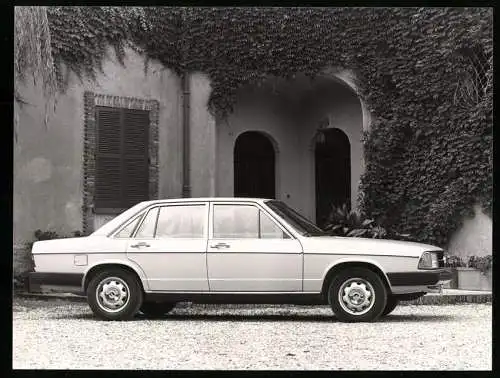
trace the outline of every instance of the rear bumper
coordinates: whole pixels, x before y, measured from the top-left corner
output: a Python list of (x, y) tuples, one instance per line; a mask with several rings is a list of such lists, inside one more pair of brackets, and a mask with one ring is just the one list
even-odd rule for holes
[(35, 272), (29, 273), (29, 292), (38, 292), (47, 291), (80, 294), (82, 293), (82, 287), (83, 273), (57, 273)]

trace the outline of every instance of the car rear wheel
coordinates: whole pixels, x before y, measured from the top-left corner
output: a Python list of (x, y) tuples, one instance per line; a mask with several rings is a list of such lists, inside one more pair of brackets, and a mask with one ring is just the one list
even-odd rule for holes
[(129, 320), (135, 316), (142, 304), (143, 298), (142, 290), (140, 284), (135, 276), (131, 273), (121, 269), (109, 269), (98, 273), (92, 278), (88, 286), (87, 293), (87, 298), (89, 305), (96, 316), (105, 320)]
[(387, 300), (387, 303), (381, 316), (384, 316), (390, 314), (396, 308), (399, 303), (399, 299), (398, 299), (394, 296), (390, 295)]
[(339, 272), (333, 279), (330, 284), (328, 292), (328, 299), (334, 313), (339, 320), (345, 322), (368, 322), (373, 321), (379, 318), (386, 306), (387, 300), (387, 290), (382, 280), (379, 275), (372, 271), (364, 268), (352, 268)]
[(140, 310), (143, 314), (149, 317), (160, 317), (165, 314), (171, 311), (176, 305), (176, 303), (168, 303), (148, 302), (144, 302), (141, 307)]

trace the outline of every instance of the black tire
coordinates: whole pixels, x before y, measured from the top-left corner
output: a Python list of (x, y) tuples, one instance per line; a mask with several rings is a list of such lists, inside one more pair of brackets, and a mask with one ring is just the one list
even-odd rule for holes
[(396, 297), (392, 295), (389, 295), (387, 301), (386, 305), (383, 311), (381, 316), (384, 316), (390, 314), (396, 308), (399, 303), (399, 299)]
[[(136, 315), (142, 305), (143, 297), (142, 287), (134, 274), (119, 268), (111, 268), (108, 270), (104, 270), (96, 274), (91, 280), (87, 289), (87, 300), (94, 314), (99, 318), (105, 320), (130, 320)], [(114, 302), (118, 305), (114, 308), (106, 303), (104, 299), (105, 285), (109, 286), (108, 293), (111, 297), (107, 296), (108, 304)], [(121, 302), (115, 301), (116, 295), (120, 295)], [(102, 296), (98, 294), (99, 290), (102, 294)]]
[(157, 318), (155, 317), (160, 317), (171, 311), (176, 305), (176, 303), (170, 303), (166, 302), (162, 303), (156, 302), (143, 302), (143, 303), (140, 309), (141, 312), (148, 317)]
[[(330, 284), (328, 292), (328, 299), (333, 311), (338, 319), (343, 322), (369, 322), (377, 320), (381, 315), (386, 306), (387, 300), (387, 289), (379, 275), (371, 270), (363, 268), (351, 268), (342, 271), (335, 275)], [(345, 301), (339, 297), (339, 293), (349, 287), (353, 290), (352, 297), (347, 296)], [(348, 306), (347, 302), (352, 306), (359, 306), (356, 310)], [(363, 306), (367, 300), (368, 304)], [(359, 301), (359, 303), (354, 302)]]

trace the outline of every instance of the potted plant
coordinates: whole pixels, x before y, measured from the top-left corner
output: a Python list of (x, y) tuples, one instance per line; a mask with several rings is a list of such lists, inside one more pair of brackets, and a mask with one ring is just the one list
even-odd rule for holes
[(454, 256), (449, 255), (445, 256), (445, 267), (447, 268), (451, 268), (448, 270), (450, 270), (452, 274), (452, 281), (444, 286), (445, 288), (458, 289), (458, 272), (457, 268), (467, 267), (466, 266), (466, 264), (462, 258), (458, 256)]
[(452, 282), (451, 288), (456, 288), (462, 290), (467, 290), (492, 291), (492, 255), (488, 255), (486, 256), (470, 256), (466, 261), (457, 256), (448, 256), (446, 260), (446, 267), (451, 267), (455, 277), (456, 283)]
[(470, 290), (481, 290), (492, 291), (492, 255), (488, 255), (486, 256), (470, 256), (467, 263), (467, 268), (461, 268), (459, 271), (459, 289)]

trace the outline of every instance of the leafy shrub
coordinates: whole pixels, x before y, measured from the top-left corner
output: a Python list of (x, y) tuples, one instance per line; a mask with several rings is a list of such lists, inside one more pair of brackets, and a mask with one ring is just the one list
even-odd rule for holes
[(358, 237), (374, 238), (379, 239), (387, 238), (394, 239), (407, 239), (411, 235), (407, 234), (390, 233), (384, 228), (376, 224), (373, 219), (369, 219), (353, 210), (349, 210), (348, 204), (343, 205), (338, 207), (332, 206), (332, 210), (327, 219), (326, 225), (324, 228), (327, 233), (333, 236)]
[(462, 267), (466, 267), (467, 265), (465, 261), (460, 257), (458, 256), (446, 256), (445, 259), (445, 267), (453, 268)]
[(33, 236), (34, 234), (34, 240), (31, 241), (26, 243), (27, 249), (31, 252), (33, 245), (36, 241), (39, 241), (48, 240), (61, 238), (61, 236), (54, 231), (43, 231), (39, 229), (35, 231), (34, 230)]
[(493, 260), (492, 255), (488, 255), (480, 257), (476, 256), (470, 256), (467, 264), (469, 268), (474, 268), (479, 270), (484, 274), (488, 271), (492, 269)]
[(363, 217), (355, 211), (349, 209), (348, 205), (345, 204), (339, 207), (332, 206), (332, 209), (327, 219), (324, 229), (326, 231), (333, 236), (364, 237), (380, 238), (385, 234), (385, 230), (381, 228), (378, 228), (373, 225), (374, 221)]
[(445, 263), (445, 267), (453, 268), (462, 267), (474, 268), (480, 270), (484, 275), (488, 271), (492, 269), (493, 259), (491, 254), (486, 256), (469, 256), (466, 260), (458, 256), (446, 256)]

